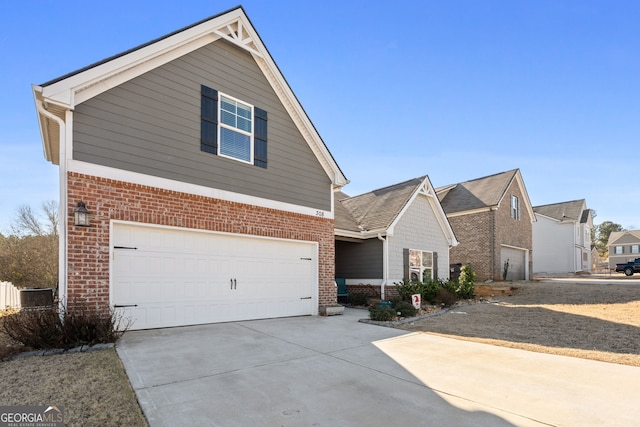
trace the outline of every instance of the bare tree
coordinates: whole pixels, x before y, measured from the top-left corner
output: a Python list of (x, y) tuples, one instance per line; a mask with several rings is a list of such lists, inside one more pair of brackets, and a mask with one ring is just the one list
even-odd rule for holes
[(0, 280), (10, 281), (18, 287), (47, 287), (56, 288), (58, 280), (58, 215), (57, 204), (53, 201), (49, 201), (42, 204), (42, 215), (37, 216), (30, 206), (24, 205), (18, 208), (16, 217), (11, 227), (11, 234), (6, 237), (0, 234)]
[(38, 236), (57, 235), (58, 231), (59, 215), (56, 201), (50, 200), (42, 203), (42, 207), (43, 215), (37, 216), (29, 205), (22, 205), (18, 208), (16, 217), (14, 222), (11, 226), (12, 233), (19, 236), (23, 236), (27, 235)]

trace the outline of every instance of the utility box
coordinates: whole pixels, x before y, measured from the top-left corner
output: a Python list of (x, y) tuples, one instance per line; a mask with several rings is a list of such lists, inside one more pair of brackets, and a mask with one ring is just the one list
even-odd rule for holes
[(20, 302), (21, 308), (45, 307), (49, 307), (53, 305), (53, 294), (52, 289), (48, 288), (26, 288), (20, 290)]

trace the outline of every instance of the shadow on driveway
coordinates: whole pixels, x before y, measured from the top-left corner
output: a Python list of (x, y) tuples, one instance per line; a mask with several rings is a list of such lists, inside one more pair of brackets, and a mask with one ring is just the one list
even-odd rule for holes
[[(394, 343), (416, 335), (388, 328), (382, 328), (356, 322), (367, 312), (346, 309), (344, 316), (287, 318), (153, 330), (127, 332), (118, 344), (117, 349), (144, 412), (151, 426), (197, 425), (216, 426), (363, 426), (392, 425), (415, 426), (434, 425), (485, 426), (542, 425), (522, 415), (483, 404), (439, 390), (435, 391), (382, 350), (379, 345), (395, 347)], [(453, 383), (463, 380), (454, 374), (447, 380)], [(438, 376), (438, 366), (432, 366), (433, 374)]]

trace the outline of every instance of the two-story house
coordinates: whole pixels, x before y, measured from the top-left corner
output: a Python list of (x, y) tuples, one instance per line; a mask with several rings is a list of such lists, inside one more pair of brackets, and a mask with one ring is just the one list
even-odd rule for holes
[(609, 269), (615, 269), (616, 264), (626, 263), (640, 257), (640, 230), (626, 230), (628, 231), (613, 232), (610, 234), (607, 246), (608, 246), (609, 256)]
[(593, 216), (584, 199), (538, 206), (533, 207), (537, 221), (533, 223), (533, 260), (534, 274), (562, 274), (580, 272), (590, 272), (592, 264), (591, 259), (591, 234), (593, 227)]
[(133, 329), (138, 329), (273, 317), (317, 314), (320, 306), (335, 303), (333, 193), (348, 182), (241, 7), (237, 7), (132, 49), (34, 87), (33, 91), (46, 160), (59, 166), (61, 220), (60, 241), (60, 297), (71, 310), (77, 303), (103, 313), (115, 307), (133, 320)]
[(530, 278), (532, 258), (532, 223), (536, 220), (520, 170), (515, 169), (509, 171), (437, 188), (437, 193), (447, 217), (460, 244), (450, 250), (450, 263), (455, 264), (469, 264), (477, 274), (478, 280), (524, 280)]

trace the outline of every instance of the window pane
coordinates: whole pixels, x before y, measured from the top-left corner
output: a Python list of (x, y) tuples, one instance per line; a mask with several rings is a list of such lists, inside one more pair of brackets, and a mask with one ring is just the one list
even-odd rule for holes
[(250, 145), (250, 137), (225, 128), (221, 128), (220, 149), (220, 154), (225, 155), (245, 161), (249, 162), (251, 160)]
[(418, 267), (418, 269), (421, 265), (420, 252), (411, 250), (409, 258), (410, 258), (410, 267)]
[(221, 97), (221, 109), (224, 110), (231, 112), (235, 114), (236, 112), (236, 105), (235, 101), (225, 97)]
[(251, 121), (243, 118), (242, 117), (238, 117), (236, 127), (241, 130), (243, 130), (247, 132), (251, 132)]
[(249, 106), (239, 103), (237, 103), (237, 112), (238, 116), (248, 119), (252, 118), (251, 117), (251, 109)]
[(423, 252), (422, 255), (422, 266), (424, 267), (431, 268), (433, 264), (433, 254), (430, 252)]
[(221, 113), (221, 122), (230, 126), (236, 127), (236, 117), (235, 115), (224, 110), (222, 110)]

